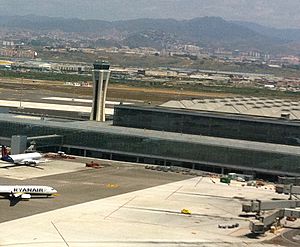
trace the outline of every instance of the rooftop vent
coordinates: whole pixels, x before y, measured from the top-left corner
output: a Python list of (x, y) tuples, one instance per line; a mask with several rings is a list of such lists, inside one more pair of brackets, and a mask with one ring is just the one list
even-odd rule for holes
[(276, 103), (275, 102), (274, 107), (282, 107), (282, 104), (278, 103)]
[(282, 112), (281, 115), (282, 120), (283, 119), (290, 120), (290, 113), (288, 112)]

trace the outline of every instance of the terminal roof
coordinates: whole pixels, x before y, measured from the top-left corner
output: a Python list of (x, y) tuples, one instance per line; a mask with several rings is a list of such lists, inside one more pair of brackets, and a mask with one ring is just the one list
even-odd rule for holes
[(84, 132), (88, 131), (93, 132), (107, 133), (119, 135), (135, 136), (150, 139), (162, 139), (188, 143), (193, 143), (207, 145), (226, 147), (230, 147), (238, 149), (261, 151), (285, 154), (300, 155), (300, 147), (293, 146), (258, 142), (225, 138), (196, 135), (185, 134), (169, 132), (150, 130), (113, 126), (111, 122), (103, 122), (105, 123), (90, 121), (53, 121), (41, 120), (36, 118), (32, 119), (28, 118), (21, 119), (19, 115), (0, 113), (0, 127), (2, 122), (9, 122), (19, 124), (25, 124), (32, 125), (33, 127), (37, 125), (51, 128), (72, 129), (75, 131), (80, 131)]

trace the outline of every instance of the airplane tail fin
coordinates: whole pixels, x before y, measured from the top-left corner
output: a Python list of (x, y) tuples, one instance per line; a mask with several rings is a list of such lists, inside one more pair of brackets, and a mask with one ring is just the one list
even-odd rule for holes
[(6, 159), (4, 158), (8, 157), (8, 152), (6, 146), (2, 145), (1, 150), (1, 159)]

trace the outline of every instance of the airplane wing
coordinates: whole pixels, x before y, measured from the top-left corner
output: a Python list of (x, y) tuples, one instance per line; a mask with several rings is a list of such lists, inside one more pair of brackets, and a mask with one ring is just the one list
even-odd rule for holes
[(18, 164), (25, 165), (37, 165), (39, 162), (40, 164), (39, 160), (28, 159), (24, 159), (20, 161), (19, 160)]
[(18, 198), (21, 199), (30, 199), (31, 197), (31, 195), (30, 194), (22, 193), (17, 192), (19, 193), (15, 193), (11, 192), (11, 196), (16, 199)]
[(19, 160), (18, 164), (23, 165), (37, 165), (41, 163), (45, 163), (51, 161), (47, 159), (34, 160), (32, 159), (25, 159), (20, 161)]
[[(21, 166), (31, 167), (34, 168), (44, 170), (44, 168), (37, 166), (39, 165), (33, 164), (28, 165), (30, 164), (21, 164), (17, 163), (17, 164), (8, 165), (4, 166), (0, 166), (0, 169), (8, 169)], [(42, 163), (41, 161), (40, 163)]]
[(16, 205), (19, 201), (24, 200), (28, 200), (32, 197), (31, 196), (30, 194), (22, 193), (15, 193), (11, 192), (10, 197), (10, 206), (12, 207)]
[(36, 160), (29, 159), (25, 159), (17, 163), (17, 165), (24, 166), (32, 167), (35, 168), (43, 170), (45, 169), (41, 167), (38, 167), (39, 162), (40, 163), (44, 163), (46, 161)]
[(14, 164), (10, 165), (0, 166), (0, 169), (6, 169), (11, 168), (16, 166), (17, 165)]

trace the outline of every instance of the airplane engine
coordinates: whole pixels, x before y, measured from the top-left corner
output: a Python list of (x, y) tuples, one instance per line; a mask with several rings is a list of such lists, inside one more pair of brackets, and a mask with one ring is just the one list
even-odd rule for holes
[(31, 195), (29, 194), (22, 194), (21, 197), (22, 199), (29, 200), (31, 197)]
[(34, 160), (25, 160), (23, 161), (24, 165), (37, 165), (38, 162)]

